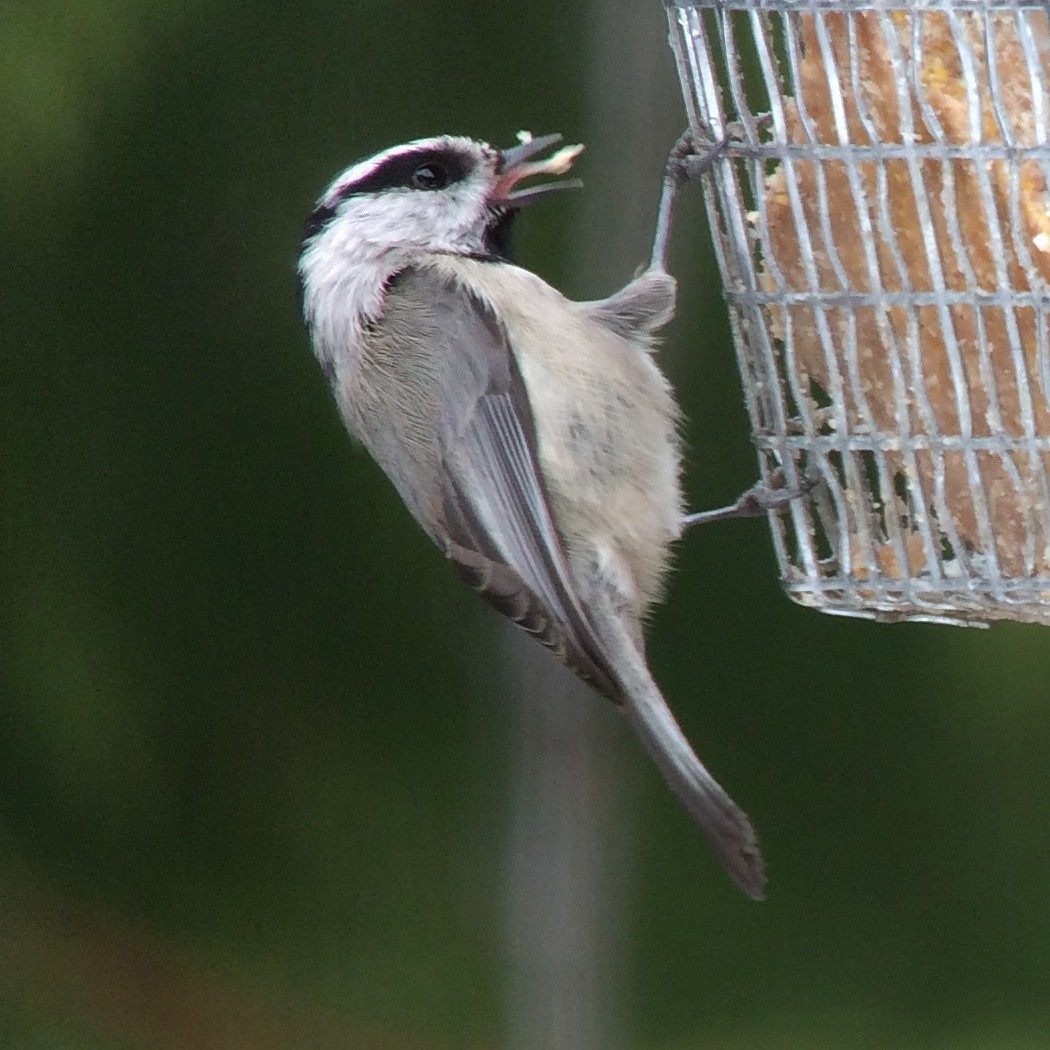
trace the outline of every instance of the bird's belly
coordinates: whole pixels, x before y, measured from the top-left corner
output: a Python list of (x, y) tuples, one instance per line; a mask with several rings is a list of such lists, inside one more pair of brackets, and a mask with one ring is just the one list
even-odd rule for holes
[(513, 267), (502, 268), (497, 281), (485, 264), (479, 263), (472, 269), (473, 289), (483, 292), (506, 327), (511, 348), (526, 387), (534, 421), (541, 469), (550, 499), (552, 514), (581, 587), (598, 575), (612, 585), (638, 616), (658, 597), (667, 565), (669, 544), (679, 535), (682, 509), (679, 481), (680, 447), (677, 434), (678, 413), (669, 385), (646, 350), (596, 321), (587, 312), (530, 272)]
[(667, 563), (669, 546), (680, 530), (679, 446), (675, 424), (675, 410), (666, 383), (646, 354), (625, 343), (623, 354), (584, 363), (569, 353), (520, 362), (535, 417), (541, 467), (549, 489), (556, 522), (572, 560), (590, 574), (597, 567), (639, 614), (658, 596)]

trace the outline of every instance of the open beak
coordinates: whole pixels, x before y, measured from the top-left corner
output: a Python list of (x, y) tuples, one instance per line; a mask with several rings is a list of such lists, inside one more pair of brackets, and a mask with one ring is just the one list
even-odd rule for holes
[(501, 151), (497, 181), (490, 198), (493, 204), (508, 204), (516, 208), (561, 190), (579, 188), (583, 183), (578, 179), (570, 179), (541, 184), (523, 189), (515, 189), (518, 183), (529, 176), (546, 174), (563, 175), (570, 170), (573, 162), (583, 149), (583, 145), (572, 145), (563, 147), (544, 160), (533, 160), (562, 140), (561, 134), (551, 134), (536, 138), (523, 137), (519, 145)]

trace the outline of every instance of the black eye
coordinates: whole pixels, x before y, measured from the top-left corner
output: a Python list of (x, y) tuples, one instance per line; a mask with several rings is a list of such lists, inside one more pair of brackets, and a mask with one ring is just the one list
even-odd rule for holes
[(449, 177), (447, 170), (439, 164), (433, 163), (428, 163), (419, 166), (413, 171), (410, 181), (414, 188), (425, 190), (439, 190), (448, 185)]

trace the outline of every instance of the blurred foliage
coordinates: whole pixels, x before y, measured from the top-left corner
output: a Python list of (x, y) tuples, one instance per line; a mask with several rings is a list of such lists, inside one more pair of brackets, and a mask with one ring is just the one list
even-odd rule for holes
[[(244, 1046), (500, 1046), (505, 988), (500, 919), (508, 756), (506, 686), (487, 654), (494, 619), (446, 570), (375, 469), (346, 439), (296, 316), (294, 269), (301, 219), (324, 184), (348, 162), (380, 146), (447, 129), (505, 142), (519, 126), (585, 138), (586, 21), (580, 9), (544, 0), (527, 5), (378, 3), (267, 5), (117, 0), (9, 0), (0, 10), (0, 289), (0, 910), (10, 931), (0, 950), (0, 1043), (7, 1047)], [(637, 781), (627, 994), (635, 1046), (1028, 1047), (1044, 1029), (1050, 948), (1045, 831), (1050, 804), (1047, 634), (1011, 625), (984, 632), (831, 620), (793, 606), (780, 593), (762, 523), (715, 526), (684, 541), (668, 603), (652, 625), (652, 663), (689, 734), (762, 830), (772, 878), (771, 900), (755, 907), (728, 885), (637, 748)], [(712, 260), (683, 232), (677, 242), (683, 301), (664, 356), (690, 419), (689, 487), (694, 506), (717, 506), (750, 483), (754, 465)], [(573, 201), (562, 198), (528, 217), (522, 258), (574, 295), (606, 293), (567, 265)], [(592, 206), (615, 171), (615, 157), (587, 154), (581, 164)], [(671, 90), (655, 119), (675, 128), (681, 109)], [(683, 230), (704, 226), (696, 200), (683, 209)]]

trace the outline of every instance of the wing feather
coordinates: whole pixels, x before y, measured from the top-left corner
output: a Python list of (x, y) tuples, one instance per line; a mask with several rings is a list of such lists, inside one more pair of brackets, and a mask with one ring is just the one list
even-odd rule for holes
[[(578, 596), (563, 539), (557, 526), (540, 465), (536, 429), (527, 392), (507, 333), (485, 302), (438, 270), (420, 267), (403, 271), (387, 291), (382, 328), (403, 335), (392, 341), (403, 348), (408, 332), (418, 341), (422, 332), (425, 345), (415, 350), (428, 360), (413, 394), (431, 406), (422, 414), (432, 420), (434, 448), (433, 488), (427, 493), (413, 492), (407, 484), (399, 487), (413, 511), (449, 558), (460, 575), (500, 612), (537, 637), (577, 673), (618, 703), (623, 699), (602, 640)], [(401, 402), (410, 394), (400, 390)]]

